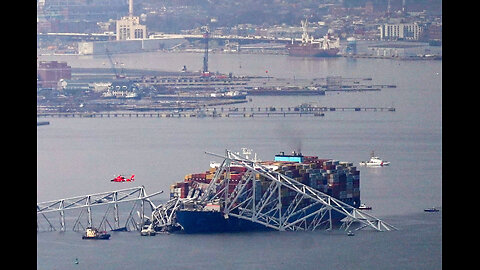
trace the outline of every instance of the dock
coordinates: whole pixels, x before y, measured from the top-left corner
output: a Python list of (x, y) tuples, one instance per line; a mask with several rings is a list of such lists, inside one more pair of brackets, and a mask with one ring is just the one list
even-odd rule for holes
[(202, 110), (192, 111), (158, 112), (71, 112), (45, 112), (37, 113), (37, 117), (42, 118), (116, 118), (120, 117), (129, 118), (189, 118), (194, 117), (198, 118), (211, 117), (216, 117), (220, 118), (225, 117), (268, 117), (281, 116), (285, 117), (290, 116), (324, 116), (324, 112), (341, 112), (345, 111), (364, 112), (368, 111), (375, 112), (394, 112), (397, 110), (393, 107), (309, 107), (305, 108), (299, 107), (260, 107), (240, 108), (236, 107), (222, 108), (209, 108)]

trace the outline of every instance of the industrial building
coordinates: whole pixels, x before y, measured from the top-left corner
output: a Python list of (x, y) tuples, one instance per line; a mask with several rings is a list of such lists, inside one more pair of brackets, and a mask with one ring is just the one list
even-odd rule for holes
[(71, 80), (71, 66), (68, 66), (66, 62), (48, 61), (40, 61), (37, 70), (37, 88), (44, 88), (57, 89), (58, 83), (60, 79), (64, 79)]
[(139, 17), (133, 16), (126, 16), (121, 19), (116, 21), (116, 31), (117, 37), (116, 35), (117, 40), (121, 40), (142, 39), (147, 37), (146, 26), (140, 24)]
[(154, 51), (171, 48), (179, 44), (186, 42), (186, 39), (179, 37), (174, 38), (166, 37), (164, 38), (134, 39), (128, 40), (99, 41), (95, 42), (78, 42), (78, 53), (82, 55), (102, 54), (106, 54), (107, 48), (110, 53), (130, 53), (148, 51)]
[(419, 40), (423, 31), (423, 27), (416, 23), (401, 23), (397, 24), (384, 24), (379, 27), (381, 40)]
[(391, 43), (393, 44), (387, 44), (371, 46), (369, 47), (371, 55), (378, 57), (388, 57), (407, 58), (423, 56), (428, 55), (441, 55), (441, 49), (436, 47), (428, 46), (424, 43), (401, 44), (397, 44)]
[(133, 16), (133, 0), (129, 0), (129, 12), (128, 16), (123, 17), (119, 20), (116, 21), (116, 28), (117, 40), (143, 39), (147, 36), (146, 26), (140, 24), (140, 20), (138, 16)]

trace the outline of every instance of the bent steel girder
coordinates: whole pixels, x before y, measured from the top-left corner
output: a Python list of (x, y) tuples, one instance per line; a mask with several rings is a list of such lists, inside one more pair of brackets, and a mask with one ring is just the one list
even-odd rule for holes
[(174, 198), (172, 199), (171, 199), (165, 203), (160, 205), (153, 209), (151, 218), (153, 225), (153, 227), (158, 228), (172, 226), (176, 225), (175, 215), (175, 211), (180, 207), (180, 202), (182, 201), (178, 198)]
[[(379, 231), (397, 230), (397, 228), (335, 198), (297, 181), (259, 163), (242, 157), (226, 149), (226, 156), (223, 157), (215, 154), (207, 153), (224, 159), (211, 182), (201, 198), (203, 202), (219, 199), (222, 203), (225, 217), (231, 216), (259, 223), (279, 231), (314, 230), (320, 228), (332, 229), (332, 215), (335, 211), (345, 217), (341, 228), (348, 229), (353, 222), (361, 223), (357, 229), (370, 228)], [(227, 188), (231, 180), (228, 173), (232, 164), (244, 167), (248, 170), (230, 194)], [(256, 193), (256, 174), (260, 174), (266, 181), (271, 183), (262, 195)], [(292, 194), (296, 197), (289, 202), (285, 200), (287, 194)], [(226, 172), (225, 177), (221, 177)]]
[[(47, 218), (47, 214), (60, 213), (60, 231), (66, 231), (66, 221), (65, 217), (67, 212), (72, 213), (76, 210), (81, 212), (73, 223), (73, 230), (93, 226), (93, 215), (92, 211), (96, 209), (107, 208), (102, 218), (98, 228), (107, 228), (107, 224), (113, 230), (121, 228), (120, 223), (119, 204), (134, 203), (126, 220), (124, 228), (129, 229), (131, 224), (132, 228), (138, 229), (138, 223), (143, 224), (144, 220), (145, 204), (149, 205), (152, 212), (156, 207), (149, 198), (164, 192), (162, 191), (147, 195), (144, 186), (130, 188), (117, 190), (74, 197), (44, 202), (37, 203), (37, 216), (39, 215), (45, 219), (49, 225), (49, 230), (56, 230), (51, 221)], [(140, 222), (134, 222), (134, 210), (138, 208)], [(86, 211), (86, 223), (82, 225), (81, 221)], [(108, 219), (109, 214), (113, 215), (113, 220), (111, 223)], [(39, 230), (38, 217), (37, 219), (37, 230)]]

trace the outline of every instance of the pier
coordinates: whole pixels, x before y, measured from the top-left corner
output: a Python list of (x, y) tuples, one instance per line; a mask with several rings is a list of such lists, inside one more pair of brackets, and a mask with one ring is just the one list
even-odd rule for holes
[(209, 117), (260, 117), (281, 116), (285, 117), (290, 116), (324, 116), (324, 112), (340, 112), (347, 111), (364, 112), (368, 111), (375, 112), (394, 112), (397, 110), (393, 107), (285, 107), (260, 107), (240, 108), (236, 107), (222, 108), (207, 108), (203, 110), (192, 111), (156, 112), (43, 112), (37, 113), (37, 117), (42, 118), (117, 118), (121, 117), (130, 118), (189, 118), (194, 117), (198, 118)]

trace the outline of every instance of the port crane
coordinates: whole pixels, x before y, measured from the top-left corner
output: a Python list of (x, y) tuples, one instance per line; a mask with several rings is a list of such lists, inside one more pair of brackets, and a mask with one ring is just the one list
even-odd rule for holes
[(205, 28), (205, 31), (203, 35), (203, 36), (205, 44), (204, 54), (203, 63), (203, 71), (202, 75), (204, 76), (208, 76), (209, 75), (208, 66), (208, 52), (209, 46), (208, 48), (209, 42), (209, 37), (210, 33), (207, 25)]
[(123, 73), (123, 67), (122, 70), (119, 74), (116, 69), (114, 61), (112, 59), (111, 52), (107, 49), (109, 48), (105, 48), (105, 52), (108, 58), (113, 71), (115, 75), (116, 79), (124, 79), (126, 77)]

